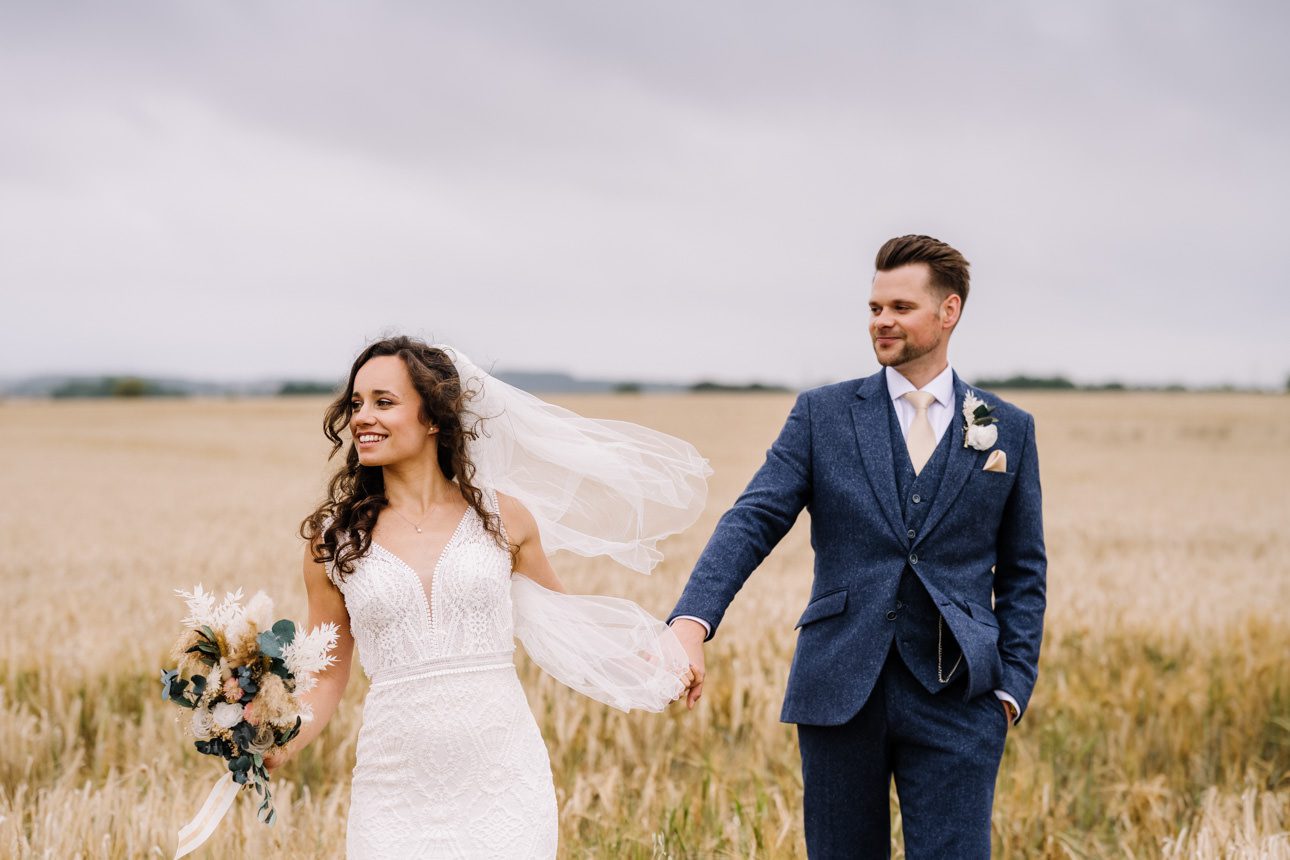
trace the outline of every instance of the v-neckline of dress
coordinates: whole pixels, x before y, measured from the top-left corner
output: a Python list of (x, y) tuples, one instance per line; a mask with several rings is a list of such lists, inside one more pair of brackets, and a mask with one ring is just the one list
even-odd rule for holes
[(371, 545), (383, 553), (400, 567), (409, 573), (417, 583), (417, 588), (422, 606), (422, 616), (427, 618), (430, 626), (436, 626), (439, 613), (437, 604), (439, 594), (438, 579), (439, 571), (447, 554), (454, 546), (468, 521), (474, 508), (468, 506), (453, 532), (440, 550), (430, 571), (429, 585), (430, 589), (427, 595), (425, 578), (402, 558), (373, 539)]

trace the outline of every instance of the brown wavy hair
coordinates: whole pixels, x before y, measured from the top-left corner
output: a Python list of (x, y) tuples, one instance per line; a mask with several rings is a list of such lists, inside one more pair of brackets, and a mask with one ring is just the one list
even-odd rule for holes
[[(343, 392), (331, 403), (324, 414), (323, 431), (332, 444), (329, 460), (345, 445), (341, 432), (348, 430), (353, 411), (351, 404), (356, 376), (362, 366), (377, 356), (398, 356), (404, 363), (420, 400), (420, 418), (425, 424), (437, 426), (437, 463), (445, 476), (457, 484), (464, 499), (474, 509), (495, 541), (514, 558), (517, 550), (504, 538), (499, 517), (485, 509), (483, 492), (473, 483), (475, 468), (468, 455), (467, 443), (479, 437), (479, 420), (464, 408), (473, 392), (464, 390), (451, 356), (446, 351), (405, 335), (382, 338), (366, 347), (354, 360)], [(314, 561), (331, 564), (341, 579), (353, 572), (354, 564), (371, 550), (372, 532), (381, 510), (388, 506), (382, 467), (361, 466), (355, 445), (351, 439), (343, 464), (330, 479), (326, 499), (302, 522), (299, 533), (314, 549)]]
[(965, 306), (970, 286), (970, 264), (961, 253), (946, 243), (925, 235), (912, 234), (889, 239), (877, 252), (874, 269), (883, 273), (909, 264), (924, 263), (929, 267), (931, 284), (943, 299), (951, 293), (957, 294), (961, 301), (961, 306)]

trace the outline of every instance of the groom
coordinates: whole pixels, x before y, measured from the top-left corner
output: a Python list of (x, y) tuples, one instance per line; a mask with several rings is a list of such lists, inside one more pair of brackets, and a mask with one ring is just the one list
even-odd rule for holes
[(810, 508), (815, 563), (811, 597), (796, 626), (800, 630), (780, 719), (797, 724), (803, 769), (806, 842), (810, 858), (886, 858), (890, 839), (889, 783), (895, 777), (908, 858), (988, 858), (994, 786), (1008, 728), (1023, 714), (1035, 683), (1045, 607), (1045, 554), (1034, 422), (1030, 414), (964, 383), (948, 365), (948, 345), (968, 294), (968, 263), (957, 250), (931, 237), (910, 235), (889, 240), (878, 252), (870, 300), (869, 332), (882, 370), (872, 376), (806, 391), (799, 396), (760, 470), (717, 526), (669, 620), (697, 668), (687, 702), (692, 708), (703, 689), (703, 642), (713, 636), (737, 590), (790, 528), (803, 508)]

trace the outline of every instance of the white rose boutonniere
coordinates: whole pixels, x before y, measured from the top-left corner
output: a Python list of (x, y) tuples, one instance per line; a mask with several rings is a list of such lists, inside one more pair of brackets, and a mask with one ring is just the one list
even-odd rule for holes
[(980, 451), (988, 450), (996, 444), (998, 436), (997, 423), (998, 419), (992, 415), (993, 408), (985, 404), (969, 390), (964, 398), (962, 411), (965, 419), (965, 436), (964, 447), (970, 447)]

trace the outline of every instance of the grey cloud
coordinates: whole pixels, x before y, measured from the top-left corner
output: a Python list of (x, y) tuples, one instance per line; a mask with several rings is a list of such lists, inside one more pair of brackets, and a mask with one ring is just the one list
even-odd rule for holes
[[(858, 374), (872, 367), (863, 326), (872, 250), (896, 232), (931, 232), (961, 247), (974, 262), (976, 290), (953, 354), (969, 374), (1051, 369), (1090, 378), (1280, 383), (1290, 363), (1273, 317), (1247, 310), (1276, 301), (1286, 280), (1276, 258), (1286, 186), (1285, 54), (1276, 43), (1288, 14), (1273, 4), (913, 4), (897, 9), (834, 3), (544, 4), (10, 4), (0, 15), (0, 281), (22, 293), (22, 314), (0, 323), (4, 372), (112, 367), (218, 375), (333, 372), (366, 337), (390, 325), (434, 333), (509, 364), (641, 377), (763, 377), (801, 383)], [(66, 339), (58, 356), (31, 355), (37, 331)]]

